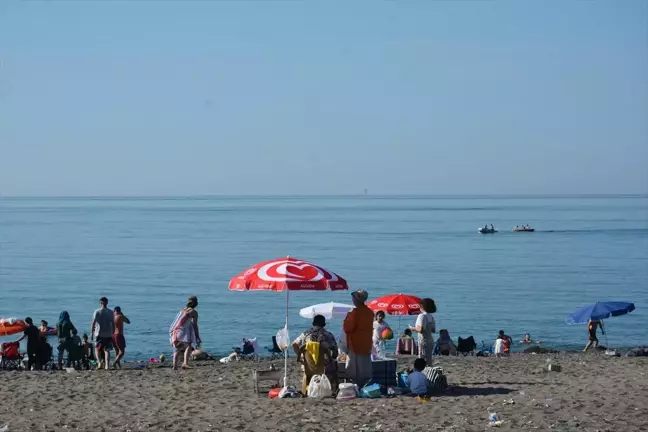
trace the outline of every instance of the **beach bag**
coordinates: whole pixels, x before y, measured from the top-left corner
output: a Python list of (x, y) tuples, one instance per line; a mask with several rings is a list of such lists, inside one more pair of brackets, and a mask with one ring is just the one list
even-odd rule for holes
[(320, 375), (314, 375), (311, 379), (308, 388), (308, 392), (307, 396), (315, 398), (324, 398), (332, 396), (332, 389), (331, 384), (329, 380), (325, 374)]
[(337, 397), (338, 400), (348, 400), (357, 398), (358, 394), (358, 388), (356, 384), (350, 383), (340, 383), (338, 392)]
[(287, 327), (285, 327), (281, 329), (276, 333), (276, 341), (278, 346), (282, 351), (286, 351), (290, 345), (290, 339)]
[(380, 398), (382, 395), (381, 387), (380, 384), (375, 383), (373, 384), (368, 384), (363, 387), (360, 392), (361, 397), (364, 398)]
[(432, 393), (442, 391), (448, 388), (447, 378), (444, 373), (442, 367), (426, 367), (423, 372), (426, 377), (428, 381), (428, 392)]

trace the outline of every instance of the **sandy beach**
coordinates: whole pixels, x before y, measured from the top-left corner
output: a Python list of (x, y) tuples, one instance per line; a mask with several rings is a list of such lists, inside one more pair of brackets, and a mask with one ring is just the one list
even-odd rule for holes
[[(223, 365), (216, 362), (194, 363), (194, 370), (176, 371), (164, 367), (136, 370), (79, 372), (1, 372), (4, 400), (0, 407), (0, 428), (8, 424), (8, 431), (158, 431), (218, 431), (241, 430), (296, 431), (419, 431), (422, 425), (429, 430), (478, 431), (488, 429), (488, 412), (497, 412), (503, 421), (500, 430), (614, 431), (648, 430), (645, 419), (648, 412), (648, 358), (611, 358), (595, 354), (564, 353), (539, 355), (518, 354), (506, 359), (463, 357), (438, 358), (437, 362), (448, 374), (450, 389), (427, 404), (405, 397), (339, 402), (335, 400), (295, 399), (269, 400), (266, 391), (259, 395), (253, 393), (252, 370), (269, 368), (270, 361), (253, 362), (247, 361)], [(548, 357), (562, 366), (562, 372), (542, 371)], [(292, 358), (290, 365), (291, 383), (297, 383), (299, 373)], [(411, 359), (399, 360), (399, 368), (407, 366)], [(282, 361), (272, 363), (279, 367)]]

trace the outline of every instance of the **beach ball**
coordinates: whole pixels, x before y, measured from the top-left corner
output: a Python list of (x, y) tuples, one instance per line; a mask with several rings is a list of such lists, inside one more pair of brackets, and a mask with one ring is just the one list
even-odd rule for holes
[(389, 340), (393, 339), (393, 333), (391, 329), (387, 328), (382, 331), (381, 336), (383, 340)]
[(165, 360), (165, 355), (163, 354), (162, 353), (159, 357), (160, 362), (163, 363)]

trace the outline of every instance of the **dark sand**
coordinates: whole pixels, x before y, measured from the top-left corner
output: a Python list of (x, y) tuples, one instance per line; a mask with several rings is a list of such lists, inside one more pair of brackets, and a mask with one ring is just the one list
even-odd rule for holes
[[(3, 394), (0, 409), (0, 429), (7, 424), (9, 431), (162, 431), (233, 431), (238, 430), (273, 431), (420, 431), (424, 430), (477, 431), (488, 430), (488, 411), (496, 411), (503, 421), (501, 430), (612, 431), (648, 430), (648, 358), (609, 358), (602, 355), (561, 354), (519, 355), (505, 359), (463, 357), (441, 358), (436, 362), (446, 370), (451, 388), (444, 394), (425, 404), (406, 397), (346, 401), (305, 399), (269, 400), (266, 392), (258, 396), (253, 393), (252, 370), (267, 368), (271, 362), (240, 362), (224, 365), (215, 362), (201, 363), (194, 370), (176, 371), (163, 367), (139, 370), (77, 372), (0, 372)], [(542, 370), (548, 357), (562, 365), (562, 372), (547, 372)], [(291, 384), (298, 384), (298, 371), (291, 357)], [(406, 366), (412, 359), (406, 359), (399, 366)], [(282, 361), (275, 361), (276, 367), (282, 367)]]

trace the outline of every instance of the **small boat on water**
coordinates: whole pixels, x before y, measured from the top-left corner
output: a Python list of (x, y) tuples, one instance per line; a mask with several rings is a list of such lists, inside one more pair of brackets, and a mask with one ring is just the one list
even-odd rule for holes
[(535, 230), (534, 228), (528, 227), (517, 227), (517, 226), (511, 231), (516, 232), (534, 232)]
[(492, 234), (498, 232), (496, 229), (492, 228), (487, 228), (483, 227), (478, 229), (478, 232), (482, 234)]

